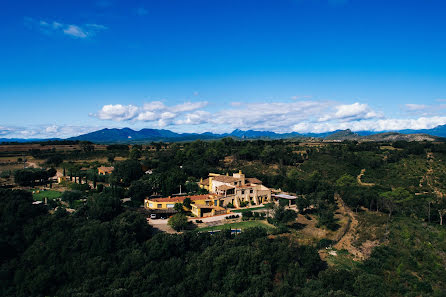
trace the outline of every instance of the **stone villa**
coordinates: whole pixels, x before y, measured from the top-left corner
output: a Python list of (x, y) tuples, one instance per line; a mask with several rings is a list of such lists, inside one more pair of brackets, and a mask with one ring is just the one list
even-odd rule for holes
[(258, 205), (271, 202), (271, 190), (263, 185), (261, 181), (256, 178), (246, 178), (242, 171), (235, 173), (232, 176), (210, 173), (208, 178), (199, 182), (199, 187), (208, 190), (211, 195), (216, 195), (219, 200), (223, 200), (222, 206), (226, 206), (230, 203), (237, 208), (241, 206), (242, 202)]

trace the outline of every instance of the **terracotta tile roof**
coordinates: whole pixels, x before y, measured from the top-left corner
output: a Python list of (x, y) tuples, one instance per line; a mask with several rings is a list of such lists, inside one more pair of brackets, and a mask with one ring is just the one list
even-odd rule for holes
[(112, 172), (114, 169), (114, 167), (109, 167), (102, 166), (98, 167), (98, 170), (104, 172)]
[(260, 179), (254, 178), (246, 178), (246, 182), (249, 183), (258, 184), (262, 184), (262, 181), (258, 180)]
[(188, 196), (174, 197), (156, 198), (150, 199), (149, 197), (147, 200), (155, 202), (171, 202), (175, 203), (180, 202), (182, 203), (186, 198), (190, 198), (192, 201), (201, 200), (211, 199), (208, 194), (204, 195), (200, 195)]
[(217, 176), (213, 177), (213, 180), (226, 183), (231, 183), (236, 182), (240, 180), (240, 178), (236, 178), (231, 176), (221, 175), (222, 176)]
[(235, 187), (236, 186), (222, 185), (218, 187), (217, 186), (217, 190), (224, 190), (222, 191), (227, 190), (234, 189)]

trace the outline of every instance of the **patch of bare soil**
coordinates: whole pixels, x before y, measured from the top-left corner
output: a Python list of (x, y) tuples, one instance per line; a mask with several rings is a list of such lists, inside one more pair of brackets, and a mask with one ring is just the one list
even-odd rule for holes
[(365, 257), (362, 251), (353, 245), (355, 238), (356, 229), (359, 223), (357, 219), (354, 214), (348, 206), (346, 206), (339, 195), (336, 195), (336, 199), (338, 203), (341, 213), (345, 213), (349, 218), (350, 223), (346, 225), (346, 227), (343, 231), (340, 236), (341, 236), (338, 241), (334, 246), (334, 248), (340, 250), (344, 249), (354, 256), (354, 260), (363, 260)]
[(365, 173), (366, 169), (362, 169), (360, 173), (357, 177), (357, 181), (359, 185), (364, 186), (373, 186), (376, 184), (372, 183), (365, 183), (361, 181), (362, 177)]

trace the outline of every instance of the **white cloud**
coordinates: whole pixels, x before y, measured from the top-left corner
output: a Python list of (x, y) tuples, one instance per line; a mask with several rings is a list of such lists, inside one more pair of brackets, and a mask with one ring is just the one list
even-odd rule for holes
[(382, 117), (382, 114), (379, 113), (372, 110), (367, 104), (362, 104), (357, 102), (352, 104), (346, 105), (340, 105), (336, 106), (336, 112), (333, 114), (326, 114), (319, 118), (320, 123), (321, 122), (333, 120), (349, 121), (366, 119), (377, 118)]
[(417, 111), (424, 110), (429, 107), (428, 106), (423, 104), (405, 104), (406, 109), (410, 111)]
[(0, 136), (7, 138), (37, 138), (41, 139), (50, 138), (66, 138), (83, 134), (99, 130), (104, 127), (96, 127), (61, 125), (37, 125), (39, 126), (27, 127), (0, 127)]
[(350, 104), (338, 104), (332, 101), (322, 101), (309, 100), (303, 101), (240, 103), (231, 102), (232, 107), (223, 105), (219, 111), (210, 112), (202, 109), (208, 105), (207, 101), (196, 102), (190, 102), (169, 106), (160, 101), (147, 102), (141, 107), (130, 105), (105, 105), (95, 116), (100, 119), (105, 120), (139, 122), (146, 122), (158, 127), (165, 127), (184, 126), (182, 130), (189, 129), (185, 126), (199, 125), (205, 130), (217, 132), (226, 132), (236, 129), (248, 130), (248, 129), (279, 132), (313, 132), (317, 133), (332, 131), (340, 129), (351, 129), (355, 131), (369, 130), (374, 131), (383, 131), (407, 129), (428, 129), (446, 123), (446, 117), (440, 116), (420, 116), (416, 118), (386, 118), (381, 111), (372, 109), (369, 105), (357, 102)]
[(171, 106), (167, 106), (161, 101), (146, 102), (142, 107), (131, 105), (123, 105), (119, 104), (113, 105), (106, 105), (102, 107), (102, 109), (95, 114), (90, 114), (102, 120), (123, 121), (133, 121), (152, 122), (160, 127), (164, 127), (173, 124), (176, 118), (178, 122), (184, 117), (187, 112), (193, 111), (206, 106), (208, 104), (206, 101), (192, 102), (187, 102)]
[(138, 116), (138, 112), (139, 108), (135, 106), (131, 105), (129, 105), (125, 106), (120, 104), (115, 104), (117, 105), (107, 105), (103, 106), (101, 110), (96, 115), (99, 119), (103, 120), (124, 121), (131, 120)]
[(69, 35), (80, 38), (86, 38), (87, 36), (87, 32), (86, 32), (78, 26), (74, 25), (69, 25), (62, 31), (67, 35)]
[(159, 114), (152, 111), (144, 111), (138, 114), (137, 120), (142, 121), (154, 121), (158, 119), (159, 118)]
[(201, 110), (194, 111), (196, 112), (186, 114), (184, 119), (177, 120), (174, 124), (181, 125), (196, 125), (203, 124), (208, 122), (211, 115), (211, 113)]
[(446, 117), (421, 117), (416, 119), (389, 119), (369, 120), (365, 120), (346, 122), (315, 123), (305, 122), (299, 123), (293, 126), (292, 130), (296, 132), (303, 133), (311, 132), (318, 133), (328, 132), (343, 129), (350, 129), (353, 131), (394, 131), (408, 129), (412, 129), (416, 130), (423, 129), (430, 129), (440, 125), (446, 124)]
[(153, 102), (146, 103), (143, 105), (143, 109), (147, 111), (152, 111), (165, 109), (167, 107), (160, 101), (151, 101)]
[(174, 106), (171, 110), (173, 111), (171, 112), (181, 112), (190, 111), (205, 107), (208, 103), (207, 101), (202, 101), (200, 102), (188, 102)]
[(106, 26), (92, 23), (83, 25), (67, 24), (62, 23), (54, 21), (51, 23), (44, 20), (38, 21), (32, 18), (25, 18), (25, 25), (30, 28), (39, 30), (45, 34), (49, 35), (53, 33), (61, 33), (76, 38), (84, 39), (95, 35), (99, 32), (108, 29)]

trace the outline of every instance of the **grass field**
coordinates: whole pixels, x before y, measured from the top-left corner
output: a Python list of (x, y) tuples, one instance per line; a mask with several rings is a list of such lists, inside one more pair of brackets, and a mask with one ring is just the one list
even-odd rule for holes
[(34, 194), (33, 192), (33, 196), (34, 200), (39, 201), (43, 201), (45, 197), (49, 199), (50, 200), (56, 199), (61, 197), (63, 193), (58, 191), (48, 190), (44, 191), (39, 191), (39, 193), (38, 194), (36, 190)]
[(216, 230), (235, 229), (243, 229), (255, 227), (260, 227), (264, 228), (269, 231), (271, 231), (275, 229), (275, 227), (271, 225), (264, 221), (258, 220), (254, 221), (247, 221), (235, 223), (226, 224), (218, 226), (206, 227), (197, 229), (197, 231), (205, 231), (203, 232)]
[(242, 213), (247, 211), (251, 211), (263, 209), (267, 208), (265, 206), (261, 206), (261, 207), (250, 208), (242, 209), (231, 210), (231, 212), (236, 213)]

